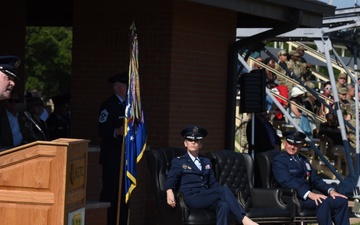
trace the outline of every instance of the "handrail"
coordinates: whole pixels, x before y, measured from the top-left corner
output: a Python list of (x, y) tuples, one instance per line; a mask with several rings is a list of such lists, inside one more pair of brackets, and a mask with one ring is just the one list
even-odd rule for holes
[[(271, 72), (275, 73), (276, 75), (281, 77), (292, 83), (296, 85), (300, 85), (299, 82), (298, 82), (283, 74), (271, 67), (251, 57), (249, 57), (249, 59), (255, 62), (261, 66), (262, 67), (270, 71)], [(319, 93), (318, 96), (324, 100), (329, 101), (331, 103), (335, 102), (334, 101)]]
[(315, 76), (322, 81), (327, 82), (329, 81), (329, 78), (327, 78), (324, 76), (314, 71), (311, 71), (314, 76)]
[(292, 79), (288, 76), (284, 74), (265, 64), (264, 63), (257, 60), (252, 57), (249, 57), (249, 59), (260, 65), (262, 67), (270, 71), (271, 72), (272, 72), (278, 76), (279, 76), (292, 83), (296, 85), (300, 85), (298, 84), (300, 83)]
[(300, 109), (308, 114), (309, 114), (315, 118), (316, 119), (322, 122), (326, 122), (326, 119), (316, 114), (294, 102), (292, 102), (288, 99), (280, 95), (275, 92), (274, 92), (271, 90), (270, 90), (274, 96), (275, 96), (281, 99), (282, 100), (287, 102), (291, 104), (296, 106), (299, 110)]
[[(308, 52), (308, 54), (321, 61), (325, 63), (326, 63), (326, 59), (324, 55), (325, 54), (323, 54), (304, 44), (300, 42), (287, 42), (288, 44), (293, 45), (296, 47), (301, 46), (305, 48)], [(337, 69), (341, 71), (342, 72), (346, 72), (344, 68), (340, 65), (339, 66), (335, 59), (331, 58), (332, 66)], [(347, 68), (353, 75), (354, 71), (353, 68), (347, 67)]]

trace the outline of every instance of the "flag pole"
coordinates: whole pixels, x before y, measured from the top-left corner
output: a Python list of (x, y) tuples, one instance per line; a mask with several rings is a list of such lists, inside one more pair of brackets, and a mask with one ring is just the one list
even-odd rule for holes
[[(124, 160), (125, 144), (124, 137), (125, 131), (123, 135), (123, 140), (121, 149), (120, 170), (119, 184), (118, 193), (117, 210), (117, 216), (116, 225), (119, 225), (120, 217), (120, 209), (121, 203), (120, 205), (122, 198), (122, 194), (121, 194), (123, 190), (122, 189), (123, 180), (124, 176)], [(126, 129), (125, 122), (126, 124), (126, 118), (124, 118), (124, 129)]]
[[(129, 122), (127, 117), (126, 114), (126, 109), (125, 111), (125, 115), (123, 124), (124, 128), (123, 135), (123, 140), (121, 150), (120, 170), (119, 185), (118, 199), (117, 206), (118, 204), (117, 211), (117, 218), (116, 225), (119, 225), (120, 219), (120, 210), (122, 198), (122, 191), (126, 191), (121, 189), (123, 189), (123, 188), (125, 164), (125, 149), (126, 145), (125, 141), (125, 137), (127, 133), (128, 122)], [(130, 35), (131, 39), (130, 40), (132, 46), (132, 40), (134, 37), (136, 31), (136, 27), (134, 21), (133, 21), (129, 29), (130, 29), (131, 34)], [(129, 68), (128, 75), (128, 88), (127, 92), (129, 91), (131, 79), (130, 75), (131, 71), (131, 68)], [(130, 211), (128, 208), (128, 215), (126, 223), (127, 225), (129, 222), (129, 217)], [(127, 96), (126, 106), (128, 106), (128, 96)], [(130, 59), (130, 63), (129, 67), (131, 67), (132, 66), (131, 61), (131, 57)], [(131, 94), (132, 93), (128, 93), (128, 95)]]

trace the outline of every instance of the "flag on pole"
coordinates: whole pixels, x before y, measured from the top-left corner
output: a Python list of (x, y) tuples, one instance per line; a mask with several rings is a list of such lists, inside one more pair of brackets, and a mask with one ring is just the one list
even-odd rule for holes
[(137, 184), (136, 179), (136, 165), (140, 160), (146, 147), (146, 139), (147, 139), (144, 115), (141, 105), (140, 92), (140, 83), (138, 69), (139, 69), (138, 58), (138, 43), (135, 23), (133, 22), (130, 28), (130, 51), (129, 74), (128, 88), (127, 95), (125, 115), (124, 133), (125, 149), (125, 197), (125, 201), (127, 204), (132, 192), (135, 188)]

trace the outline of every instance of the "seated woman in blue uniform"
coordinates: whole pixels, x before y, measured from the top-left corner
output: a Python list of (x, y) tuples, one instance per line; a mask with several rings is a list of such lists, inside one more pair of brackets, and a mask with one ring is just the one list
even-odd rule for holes
[[(332, 225), (332, 217), (333, 215), (335, 225), (348, 225), (350, 224), (348, 212), (348, 202), (347, 197), (337, 192), (329, 185), (322, 180), (313, 169), (308, 159), (299, 153), (300, 150), (304, 143), (306, 136), (303, 132), (293, 131), (284, 132), (283, 135), (285, 139), (283, 143), (285, 150), (273, 159), (272, 164), (272, 171), (275, 179), (283, 188), (296, 189), (298, 194), (299, 201), (301, 202), (301, 207), (305, 209), (316, 210), (317, 219), (319, 225)], [(321, 191), (321, 193), (313, 191), (315, 190)]]
[(253, 225), (257, 224), (247, 217), (242, 207), (241, 207), (233, 193), (226, 187), (219, 184), (215, 179), (210, 160), (198, 154), (203, 145), (202, 140), (207, 135), (207, 131), (204, 128), (196, 126), (191, 126), (182, 130), (181, 134), (184, 138), (184, 145), (188, 152), (182, 156), (173, 159), (171, 165), (165, 187), (167, 195), (167, 204), (172, 207), (176, 207), (176, 203), (174, 193), (175, 190), (183, 193), (185, 204), (190, 208), (209, 208), (216, 211), (217, 219), (217, 225), (224, 225), (228, 224), (228, 218), (229, 212), (233, 214), (237, 221), (246, 225)]

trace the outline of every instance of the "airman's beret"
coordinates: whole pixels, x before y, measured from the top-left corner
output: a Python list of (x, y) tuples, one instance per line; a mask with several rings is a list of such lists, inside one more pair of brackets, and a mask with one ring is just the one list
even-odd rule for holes
[(202, 140), (207, 134), (207, 133), (206, 129), (198, 126), (188, 126), (181, 131), (181, 135), (186, 139), (193, 140)]
[(301, 144), (305, 140), (306, 136), (305, 134), (299, 131), (295, 130), (291, 130), (289, 131), (283, 132), (283, 135), (288, 143), (295, 144)]
[(20, 64), (20, 60), (19, 57), (15, 56), (0, 56), (0, 71), (1, 71), (10, 76), (14, 77), (18, 79), (17, 75), (17, 69)]

